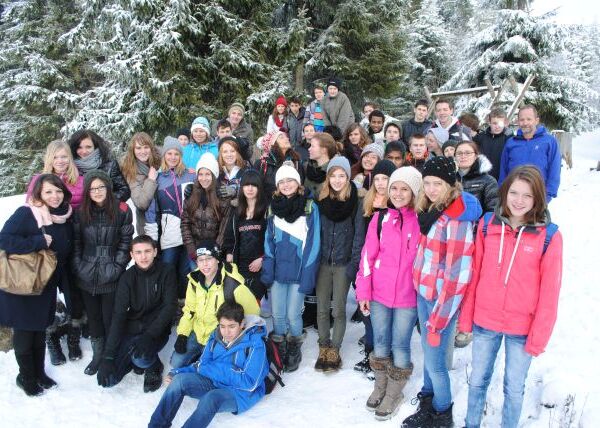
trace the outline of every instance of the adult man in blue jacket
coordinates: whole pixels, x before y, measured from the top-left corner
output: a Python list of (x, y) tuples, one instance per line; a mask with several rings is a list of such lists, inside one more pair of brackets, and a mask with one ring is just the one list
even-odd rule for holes
[(552, 198), (556, 197), (560, 182), (561, 156), (558, 142), (546, 129), (543, 125), (539, 125), (539, 118), (537, 110), (533, 105), (526, 105), (520, 109), (518, 116), (519, 129), (516, 135), (507, 141), (502, 154), (498, 184), (501, 185), (512, 169), (518, 166), (529, 164), (536, 166), (540, 171), (546, 186), (546, 201), (550, 202)]

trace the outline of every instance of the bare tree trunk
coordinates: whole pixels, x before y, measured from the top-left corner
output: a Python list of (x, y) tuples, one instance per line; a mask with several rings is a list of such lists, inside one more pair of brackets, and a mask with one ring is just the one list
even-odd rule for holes
[(304, 89), (304, 63), (302, 62), (298, 64), (297, 65), (295, 69), (295, 84), (294, 88), (296, 94), (300, 94), (303, 93)]

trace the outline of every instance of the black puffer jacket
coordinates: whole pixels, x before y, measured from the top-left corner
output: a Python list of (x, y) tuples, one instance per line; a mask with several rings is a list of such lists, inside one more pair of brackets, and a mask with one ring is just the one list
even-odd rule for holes
[(334, 265), (346, 265), (351, 262), (352, 252), (352, 247), (355, 236), (355, 218), (356, 212), (354, 212), (344, 220), (339, 222), (334, 222), (321, 213), (320, 215), (321, 227), (321, 264)]
[(499, 200), (498, 193), (498, 185), (496, 179), (488, 174), (492, 167), (489, 160), (483, 155), (479, 155), (470, 169), (463, 177), (457, 172), (457, 179), (463, 184), (463, 189), (476, 197), (479, 201), (481, 205), (483, 213), (488, 212), (493, 212)]
[(413, 117), (409, 120), (402, 122), (402, 132), (401, 139), (408, 148), (410, 137), (414, 134), (420, 134), (425, 135), (432, 125), (431, 121), (426, 119), (425, 121), (421, 122), (416, 122)]
[(158, 342), (170, 333), (170, 329), (177, 303), (177, 296), (176, 277), (174, 269), (171, 265), (155, 260), (153, 264), (145, 271), (134, 265), (121, 275), (116, 293), (113, 316), (104, 355), (108, 357), (115, 357), (120, 342), (125, 334), (135, 335), (142, 334), (147, 334)]
[(123, 202), (114, 201), (118, 206), (115, 224), (110, 224), (108, 216), (104, 209), (94, 206), (92, 210), (92, 217), (89, 224), (83, 224), (80, 211), (76, 211), (74, 218), (74, 242), (72, 266), (79, 287), (92, 294), (103, 294), (115, 291), (119, 277), (124, 271), (130, 260), (129, 246), (131, 242), (134, 229), (132, 222), (132, 213), (128, 205)]
[(126, 202), (130, 198), (131, 194), (130, 189), (122, 173), (119, 165), (117, 161), (113, 159), (111, 159), (102, 164), (99, 169), (103, 170), (108, 174), (112, 181), (113, 185), (113, 192), (116, 198), (122, 202)]

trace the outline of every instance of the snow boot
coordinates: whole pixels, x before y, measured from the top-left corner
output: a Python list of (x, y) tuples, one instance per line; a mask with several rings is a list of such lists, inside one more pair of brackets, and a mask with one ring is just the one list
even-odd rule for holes
[(369, 359), (371, 352), (369, 351), (364, 351), (364, 353), (365, 357), (360, 361), (354, 365), (354, 370), (360, 372), (364, 373), (366, 374), (371, 372), (372, 370), (370, 364)]
[(385, 395), (388, 381), (387, 372), (388, 367), (391, 363), (391, 359), (389, 357), (385, 358), (378, 358), (372, 353), (369, 358), (369, 363), (375, 377), (375, 382), (374, 389), (367, 401), (366, 406), (367, 410), (374, 412), (382, 401)]
[(33, 353), (34, 375), (37, 383), (44, 389), (52, 389), (57, 387), (57, 383), (45, 373), (45, 354), (46, 348), (44, 343), (42, 346), (33, 348)]
[(87, 313), (84, 312), (84, 313), (81, 319), (80, 318), (81, 336), (82, 338), (89, 339), (90, 337), (89, 330), (89, 326), (88, 322)]
[(298, 369), (299, 366), (302, 359), (301, 347), (303, 342), (303, 335), (299, 336), (289, 336), (287, 342), (287, 352), (284, 360), (285, 372), (292, 372)]
[(304, 300), (304, 309), (302, 314), (303, 324), (303, 328), (313, 327), (317, 330), (317, 299), (315, 295), (305, 295)]
[(157, 360), (152, 366), (145, 370), (144, 378), (144, 382), (143, 389), (145, 393), (149, 392), (153, 392), (157, 390), (161, 387), (162, 383), (162, 375), (164, 367), (162, 363), (158, 357)]
[(281, 362), (285, 367), (287, 355), (287, 344), (286, 337), (281, 335), (278, 335), (271, 333), (270, 338), (277, 348)]
[(357, 307), (351, 318), (351, 322), (355, 323), (359, 323), (362, 322), (363, 316), (363, 315), (360, 309), (360, 306), (357, 306)]
[(434, 409), (431, 414), (431, 421), (429, 427), (434, 428), (453, 428), (454, 426), (452, 410), (453, 408), (453, 402), (449, 407), (449, 408), (442, 412), (436, 412)]
[(68, 355), (70, 361), (76, 361), (82, 358), (82, 351), (80, 347), (81, 328), (80, 327), (79, 320), (72, 320), (68, 327), (67, 331), (67, 335)]
[(327, 355), (327, 351), (330, 347), (326, 345), (319, 345), (319, 354), (316, 362), (314, 368), (318, 371), (323, 371), (325, 368), (327, 364), (326, 355)]
[(143, 368), (137, 367), (134, 363), (132, 369), (135, 375), (141, 375), (145, 374), (145, 370)]
[(15, 355), (19, 368), (19, 373), (16, 378), (16, 385), (24, 391), (29, 396), (38, 396), (44, 393), (44, 389), (37, 383), (35, 376), (34, 359), (32, 353)]
[(397, 412), (404, 397), (403, 391), (413, 371), (412, 363), (409, 368), (399, 368), (391, 364), (388, 365), (387, 376), (388, 377), (385, 395), (375, 412), (375, 416), (377, 420), (387, 420), (393, 417)]
[[(433, 395), (426, 395), (420, 392), (419, 391), (416, 398), (419, 402), (419, 404), (417, 412), (410, 416), (404, 419), (401, 426), (403, 428), (410, 428), (429, 427), (431, 420), (433, 411), (434, 412), (432, 404)], [(414, 400), (411, 400), (411, 404), (414, 404)]]
[(104, 337), (97, 338), (90, 338), (93, 353), (92, 360), (85, 369), (84, 373), (91, 376), (96, 374), (98, 370), (101, 361), (104, 348)]
[(60, 336), (56, 328), (51, 328), (46, 330), (46, 343), (48, 350), (50, 354), (51, 364), (56, 366), (61, 365), (66, 363), (66, 358), (62, 350), (60, 340)]
[(329, 347), (326, 352), (326, 362), (325, 366), (323, 370), (325, 372), (329, 372), (338, 371), (342, 365), (342, 361), (340, 356), (339, 349), (334, 347)]

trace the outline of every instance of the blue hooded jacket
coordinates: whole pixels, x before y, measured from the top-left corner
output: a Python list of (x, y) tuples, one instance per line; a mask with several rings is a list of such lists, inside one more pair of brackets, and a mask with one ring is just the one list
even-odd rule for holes
[(201, 157), (204, 153), (211, 153), (217, 160), (219, 150), (218, 143), (214, 141), (210, 141), (200, 146), (196, 143), (191, 141), (183, 149), (183, 162), (187, 169), (195, 169), (198, 162)]
[(527, 141), (519, 128), (516, 135), (507, 141), (502, 153), (498, 183), (500, 186), (512, 170), (516, 167), (529, 164), (536, 166), (540, 171), (546, 187), (546, 201), (549, 202), (552, 198), (556, 197), (560, 182), (561, 159), (561, 155), (558, 143), (554, 137), (548, 133), (544, 126), (539, 125), (532, 139)]
[(224, 343), (218, 327), (211, 335), (205, 347), (199, 362), (186, 367), (172, 370), (169, 374), (190, 373), (195, 372), (211, 380), (216, 388), (229, 390), (234, 394), (237, 405), (237, 414), (246, 411), (260, 400), (265, 394), (265, 379), (269, 370), (269, 366), (264, 339), (267, 333), (265, 321), (257, 315), (246, 315), (245, 320), (245, 328), (242, 334), (234, 341), (228, 344)]

